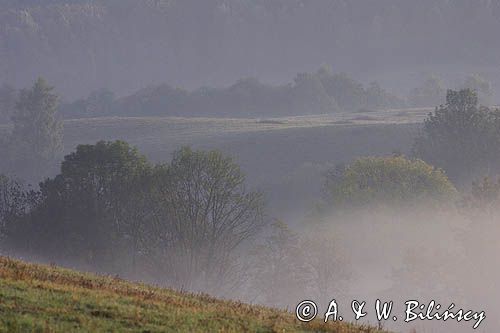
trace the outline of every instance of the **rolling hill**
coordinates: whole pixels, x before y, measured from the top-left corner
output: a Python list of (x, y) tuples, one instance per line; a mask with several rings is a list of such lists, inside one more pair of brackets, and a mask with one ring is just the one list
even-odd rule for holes
[[(324, 171), (332, 165), (340, 163), (348, 163), (354, 158), (361, 156), (371, 156), (388, 155), (395, 151), (409, 153), (414, 138), (422, 121), (430, 110), (425, 108), (339, 113), (328, 115), (316, 115), (270, 118), (247, 118), (153, 117), (110, 117), (64, 120), (64, 151), (48, 172), (47, 177), (57, 174), (61, 158), (75, 149), (78, 144), (93, 144), (100, 140), (124, 140), (135, 146), (152, 161), (163, 162), (170, 160), (173, 151), (187, 144), (197, 149), (217, 149), (234, 157), (247, 176), (248, 184), (265, 192), (267, 196), (272, 215), (291, 222), (298, 220), (320, 194)], [(11, 130), (11, 125), (0, 125), (0, 136)], [(36, 183), (39, 179), (29, 180)]]

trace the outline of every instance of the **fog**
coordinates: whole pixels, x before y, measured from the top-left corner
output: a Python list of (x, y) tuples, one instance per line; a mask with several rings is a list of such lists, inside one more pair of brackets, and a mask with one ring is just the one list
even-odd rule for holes
[(54, 0), (28, 1), (4, 1), (0, 11), (0, 80), (22, 88), (39, 75), (46, 77), (68, 99), (81, 97), (96, 89), (107, 88), (122, 96), (149, 85), (167, 82), (175, 86), (190, 87), (228, 85), (243, 77), (256, 77), (270, 83), (288, 82), (297, 72), (311, 71), (323, 64), (331, 64), (336, 72), (346, 72), (363, 81), (379, 80), (398, 93), (408, 93), (408, 88), (427, 73), (437, 72), (453, 80), (456, 76), (474, 72), (487, 73), (488, 79), (498, 81), (498, 46), (496, 35), (499, 25), (497, 18), (500, 7), (496, 1), (406, 1), (386, 0), (368, 3), (360, 1), (305, 1), (297, 0), (249, 1), (197, 0), (177, 1), (152, 0), (137, 2), (132, 0), (122, 1)]
[[(499, 272), (492, 264), (490, 254), (499, 252), (498, 243), (494, 240), (498, 230), (498, 217), (496, 212), (488, 214), (472, 213), (468, 216), (454, 208), (444, 207), (439, 208), (423, 205), (414, 208), (386, 207), (376, 207), (328, 217), (320, 223), (325, 223), (321, 232), (330, 234), (337, 250), (344, 258), (345, 269), (350, 270), (350, 276), (346, 281), (331, 279), (332, 294), (325, 293), (318, 304), (320, 315), (325, 312), (330, 300), (335, 298), (350, 318), (353, 317), (350, 307), (352, 300), (366, 301), (367, 322), (376, 323), (378, 319), (374, 315), (375, 300), (394, 301), (394, 314), (398, 316), (398, 322), (390, 320), (383, 323), (386, 329), (409, 332), (414, 328), (418, 332), (471, 332), (474, 321), (467, 323), (450, 320), (446, 322), (438, 321), (418, 321), (404, 323), (405, 301), (416, 300), (427, 305), (432, 299), (442, 305), (443, 309), (454, 303), (456, 309), (485, 311), (486, 318), (477, 331), (490, 332), (496, 330), (499, 324), (494, 315), (500, 305), (497, 299), (493, 296)], [(325, 250), (329, 247), (325, 243)]]
[[(334, 298), (345, 321), (354, 321), (351, 300), (366, 301), (367, 316), (358, 322), (377, 326), (375, 300), (394, 301), (395, 320), (381, 321), (382, 328), (396, 332), (471, 332), (475, 321), (404, 320), (405, 301), (416, 300), (427, 305), (432, 299), (445, 308), (484, 311), (487, 317), (475, 331), (494, 332), (500, 329), (498, 289), (500, 236), (500, 151), (500, 66), (498, 34), (500, 30), (500, 2), (488, 0), (379, 0), (375, 1), (337, 0), (94, 0), (0, 1), (0, 254), (170, 287), (294, 311), (300, 300), (315, 300), (321, 318)], [(368, 164), (355, 170), (357, 162)]]

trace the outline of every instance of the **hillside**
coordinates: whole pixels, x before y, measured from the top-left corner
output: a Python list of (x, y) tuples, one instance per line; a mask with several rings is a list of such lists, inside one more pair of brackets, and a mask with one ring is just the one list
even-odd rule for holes
[(97, 332), (101, 331), (132, 332), (310, 332), (378, 332), (370, 327), (356, 327), (346, 324), (314, 322), (302, 325), (292, 314), (279, 310), (229, 301), (218, 300), (206, 295), (196, 295), (129, 282), (117, 278), (100, 276), (49, 266), (31, 264), (0, 256), (0, 332)]

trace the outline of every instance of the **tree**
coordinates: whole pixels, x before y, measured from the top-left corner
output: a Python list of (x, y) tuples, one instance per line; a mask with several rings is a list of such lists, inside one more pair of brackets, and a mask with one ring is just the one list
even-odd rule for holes
[(88, 97), (84, 99), (79, 99), (71, 103), (62, 104), (60, 108), (60, 113), (66, 118), (82, 118), (91, 117), (108, 116), (112, 114), (115, 100), (114, 93), (106, 89), (100, 89), (90, 93)]
[(321, 81), (317, 75), (309, 73), (299, 73), (294, 79), (294, 83), (292, 89), (290, 90), (292, 105), (296, 114), (306, 114), (329, 113), (337, 111), (338, 107), (334, 97), (328, 95)]
[(39, 78), (31, 89), (24, 89), (20, 91), (19, 96), (12, 119), (14, 126), (10, 139), (10, 158), (13, 163), (9, 169), (16, 170), (21, 173), (27, 169), (34, 170), (38, 172), (54, 159), (61, 150), (62, 146), (62, 123), (56, 117), (58, 105), (58, 96), (53, 93), (53, 88), (44, 79)]
[(332, 300), (327, 298), (334, 294), (338, 296), (342, 291), (343, 284), (350, 275), (346, 270), (346, 265), (331, 232), (331, 228), (320, 228), (316, 225), (313, 229), (304, 230), (299, 234), (294, 231), (285, 223), (279, 220), (274, 220), (262, 233), (262, 237), (250, 251), (248, 272), (249, 278), (249, 292), (252, 299), (261, 303), (283, 308), (287, 307), (292, 308), (304, 297), (313, 296), (317, 299), (326, 302)]
[(377, 82), (371, 82), (365, 90), (363, 84), (355, 80), (344, 73), (332, 74), (330, 67), (323, 66), (313, 75), (318, 78), (322, 84), (326, 93), (330, 96), (330, 98), (338, 103), (338, 107), (343, 110), (356, 111), (365, 108), (391, 108), (402, 107), (406, 104), (402, 99), (385, 91)]
[(262, 240), (253, 250), (251, 254), (251, 269), (249, 269), (251, 288), (253, 295), (261, 303), (283, 308), (291, 306), (307, 294), (307, 288), (311, 273), (306, 261), (306, 254), (301, 247), (300, 239), (299, 235), (294, 232), (282, 221), (275, 220), (266, 231), (266, 235)]
[[(0, 124), (10, 122), (11, 117), (14, 109), (17, 97), (17, 91), (12, 87), (5, 84), (0, 87)], [(9, 133), (0, 133), (0, 157), (0, 173), (8, 171), (10, 167), (9, 148)]]
[(328, 68), (321, 68), (317, 74), (323, 85), (326, 92), (331, 98), (337, 102), (339, 107), (343, 110), (356, 110), (365, 106), (366, 104), (366, 98), (365, 91), (362, 84), (349, 77), (346, 73), (332, 74)]
[(96, 91), (91, 92), (87, 99), (87, 107), (86, 112), (87, 110), (88, 115), (96, 117), (96, 116), (109, 115), (111, 114), (115, 97), (113, 92), (109, 90), (105, 89), (101, 89)]
[(489, 220), (496, 219), (492, 217), (497, 215), (497, 207), (500, 200), (500, 179), (494, 179), (488, 176), (486, 176), (478, 181), (473, 181), (471, 187), (463, 197), (461, 201), (464, 215), (469, 216), (485, 216), (489, 215)]
[(148, 272), (173, 286), (216, 291), (233, 272), (235, 252), (246, 241), (251, 239), (264, 223), (262, 211), (263, 205), (260, 193), (246, 191), (243, 174), (233, 160), (216, 151), (202, 152), (185, 148), (176, 152), (171, 163), (153, 167), (136, 149), (121, 141), (109, 142), (100, 141), (94, 145), (79, 145), (76, 151), (64, 157), (59, 175), (41, 183), (30, 214), (16, 234), (19, 244), (26, 244), (24, 249), (50, 260), (68, 262), (81, 268), (125, 275), (135, 278), (147, 278)]
[(0, 174), (0, 250), (7, 238), (16, 226), (14, 224), (27, 212), (28, 208), (27, 194), (24, 190), (22, 185), (19, 181), (9, 178), (4, 175)]
[(458, 181), (468, 181), (477, 174), (482, 174), (499, 169), (500, 151), (498, 147), (500, 140), (499, 123), (500, 125), (500, 112), (496, 110), (491, 110), (485, 107), (479, 107), (477, 93), (469, 89), (457, 91), (448, 90), (446, 98), (446, 104), (438, 107), (425, 120), (421, 134), (415, 140), (413, 150), (415, 156), (446, 170), (451, 179)]
[(337, 206), (354, 206), (377, 203), (388, 203), (409, 204), (426, 200), (434, 200), (441, 201), (450, 199), (456, 194), (456, 189), (446, 176), (442, 170), (437, 169), (421, 160), (413, 160), (400, 156), (395, 157), (371, 157), (359, 158), (342, 170), (336, 169), (329, 173), (326, 180), (326, 190), (328, 201)]
[(429, 75), (421, 85), (414, 89), (410, 92), (409, 101), (412, 106), (417, 107), (433, 106), (438, 105), (442, 102), (444, 98), (446, 93), (443, 82), (438, 76), (434, 75)]
[(300, 269), (309, 273), (307, 277), (309, 289), (308, 292), (316, 299), (328, 304), (332, 295), (339, 297), (345, 296), (344, 291), (348, 280), (351, 276), (351, 271), (349, 267), (349, 261), (344, 250), (337, 244), (336, 232), (332, 230), (331, 225), (321, 225), (317, 223), (313, 228), (310, 228), (302, 234), (300, 243), (302, 256), (305, 257), (305, 268)]
[[(79, 145), (74, 152), (64, 157), (60, 173), (54, 179), (48, 179), (40, 184), (42, 202), (36, 209), (33, 220), (40, 233), (39, 238), (43, 243), (39, 245), (48, 254), (56, 258), (62, 253), (66, 259), (77, 260), (96, 269), (114, 270), (118, 265), (118, 259), (128, 252), (123, 252), (127, 238), (134, 243), (136, 235), (131, 232), (133, 222), (143, 222), (136, 213), (140, 202), (140, 194), (136, 190), (150, 169), (148, 162), (138, 151), (122, 141), (108, 142), (101, 141), (93, 145)], [(115, 266), (109, 264), (113, 262)]]
[(478, 74), (474, 74), (466, 77), (462, 88), (469, 89), (475, 91), (478, 95), (479, 101), (484, 105), (490, 105), (493, 94), (493, 92), (491, 87), (491, 83), (484, 78)]
[(167, 84), (161, 84), (157, 86), (150, 86), (140, 90), (132, 95), (117, 100), (113, 110), (119, 111), (121, 115), (137, 115), (137, 114), (181, 116), (185, 116), (186, 112), (193, 112), (189, 108), (189, 103), (190, 92), (180, 88), (175, 88)]
[(182, 148), (174, 153), (172, 163), (157, 168), (155, 181), (158, 185), (156, 220), (149, 233), (152, 237), (149, 242), (153, 258), (161, 259), (155, 266), (168, 275), (171, 285), (193, 289), (213, 290), (221, 286), (230, 270), (232, 255), (241, 244), (256, 234), (264, 222), (262, 212), (263, 204), (261, 194), (257, 192), (250, 192), (245, 189), (245, 178), (240, 169), (230, 157), (226, 157), (217, 151), (194, 151), (189, 148)]
[(404, 100), (396, 96), (391, 94), (381, 87), (378, 82), (374, 81), (369, 84), (365, 91), (366, 95), (366, 107), (378, 109), (383, 108), (399, 108), (405, 106)]
[(0, 89), (0, 123), (5, 123), (10, 121), (14, 110), (17, 98), (17, 90), (12, 87), (6, 84), (4, 84)]

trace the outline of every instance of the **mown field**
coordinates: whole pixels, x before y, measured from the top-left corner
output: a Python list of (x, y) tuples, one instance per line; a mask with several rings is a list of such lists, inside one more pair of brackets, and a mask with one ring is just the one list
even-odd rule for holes
[(137, 147), (152, 160), (158, 162), (170, 160), (172, 151), (184, 145), (189, 145), (198, 149), (218, 149), (234, 157), (247, 175), (248, 184), (264, 192), (269, 206), (269, 214), (292, 223), (298, 221), (320, 195), (324, 172), (331, 166), (340, 163), (347, 163), (360, 156), (387, 155), (395, 151), (408, 153), (419, 125), (431, 109), (406, 109), (397, 110), (354, 112), (325, 115), (258, 119), (143, 117), (77, 119), (65, 121), (65, 151), (70, 153), (79, 143), (93, 143), (101, 139), (109, 140), (122, 139)]
[(65, 120), (65, 148), (68, 152), (73, 149), (75, 144), (86, 142), (93, 143), (97, 140), (102, 139), (110, 140), (120, 138), (128, 141), (139, 147), (145, 148), (147, 152), (158, 155), (172, 147), (189, 144), (206, 144), (217, 143), (221, 139), (232, 138), (240, 135), (261, 136), (271, 133), (287, 134), (302, 131), (306, 132), (320, 128), (334, 130), (364, 127), (412, 124), (421, 122), (431, 109), (410, 109), (338, 113), (330, 115), (316, 115), (272, 118), (199, 118), (161, 117), (108, 117)]
[[(318, 130), (318, 134), (325, 133), (336, 134), (340, 137), (360, 129), (367, 132), (369, 137), (371, 129), (394, 127), (399, 125), (412, 127), (416, 123), (420, 123), (431, 110), (427, 108), (407, 109), (372, 111), (367, 110), (363, 111), (325, 115), (313, 115), (275, 118), (207, 118), (155, 117), (109, 117), (74, 119), (64, 120), (64, 149), (65, 153), (72, 151), (76, 145), (83, 143), (94, 143), (99, 140), (110, 140), (121, 139), (130, 142), (152, 157), (158, 159), (162, 159), (174, 149), (182, 145), (215, 146), (223, 142), (227, 143), (240, 137), (244, 139), (265, 137), (269, 135), (277, 137), (284, 136), (293, 144), (293, 139), (297, 140), (302, 138), (299, 133), (310, 134)], [(0, 124), (0, 136), (10, 131), (10, 124)], [(249, 142), (257, 144), (261, 142)]]
[[(248, 185), (265, 192), (269, 206), (269, 214), (292, 223), (300, 219), (303, 214), (320, 195), (324, 172), (330, 167), (339, 163), (347, 163), (360, 156), (388, 155), (396, 151), (408, 154), (420, 123), (432, 109), (403, 109), (399, 110), (370, 111), (289, 117), (257, 119), (155, 117), (113, 117), (64, 120), (64, 154), (69, 153), (79, 144), (85, 143), (92, 144), (99, 140), (124, 140), (135, 146), (150, 159), (157, 162), (170, 160), (172, 152), (186, 144), (198, 149), (218, 149), (234, 157), (247, 175)], [(8, 125), (0, 125), (0, 132), (8, 131)], [(57, 172), (59, 166), (55, 164), (51, 174)]]
[(116, 277), (98, 276), (56, 267), (32, 264), (0, 256), (0, 332), (12, 333), (17, 332), (300, 332), (377, 333), (376, 329), (366, 326), (362, 327), (344, 323), (323, 322), (318, 320), (308, 323), (300, 323), (290, 312), (231, 301), (222, 301), (206, 295), (197, 295), (125, 281)]

